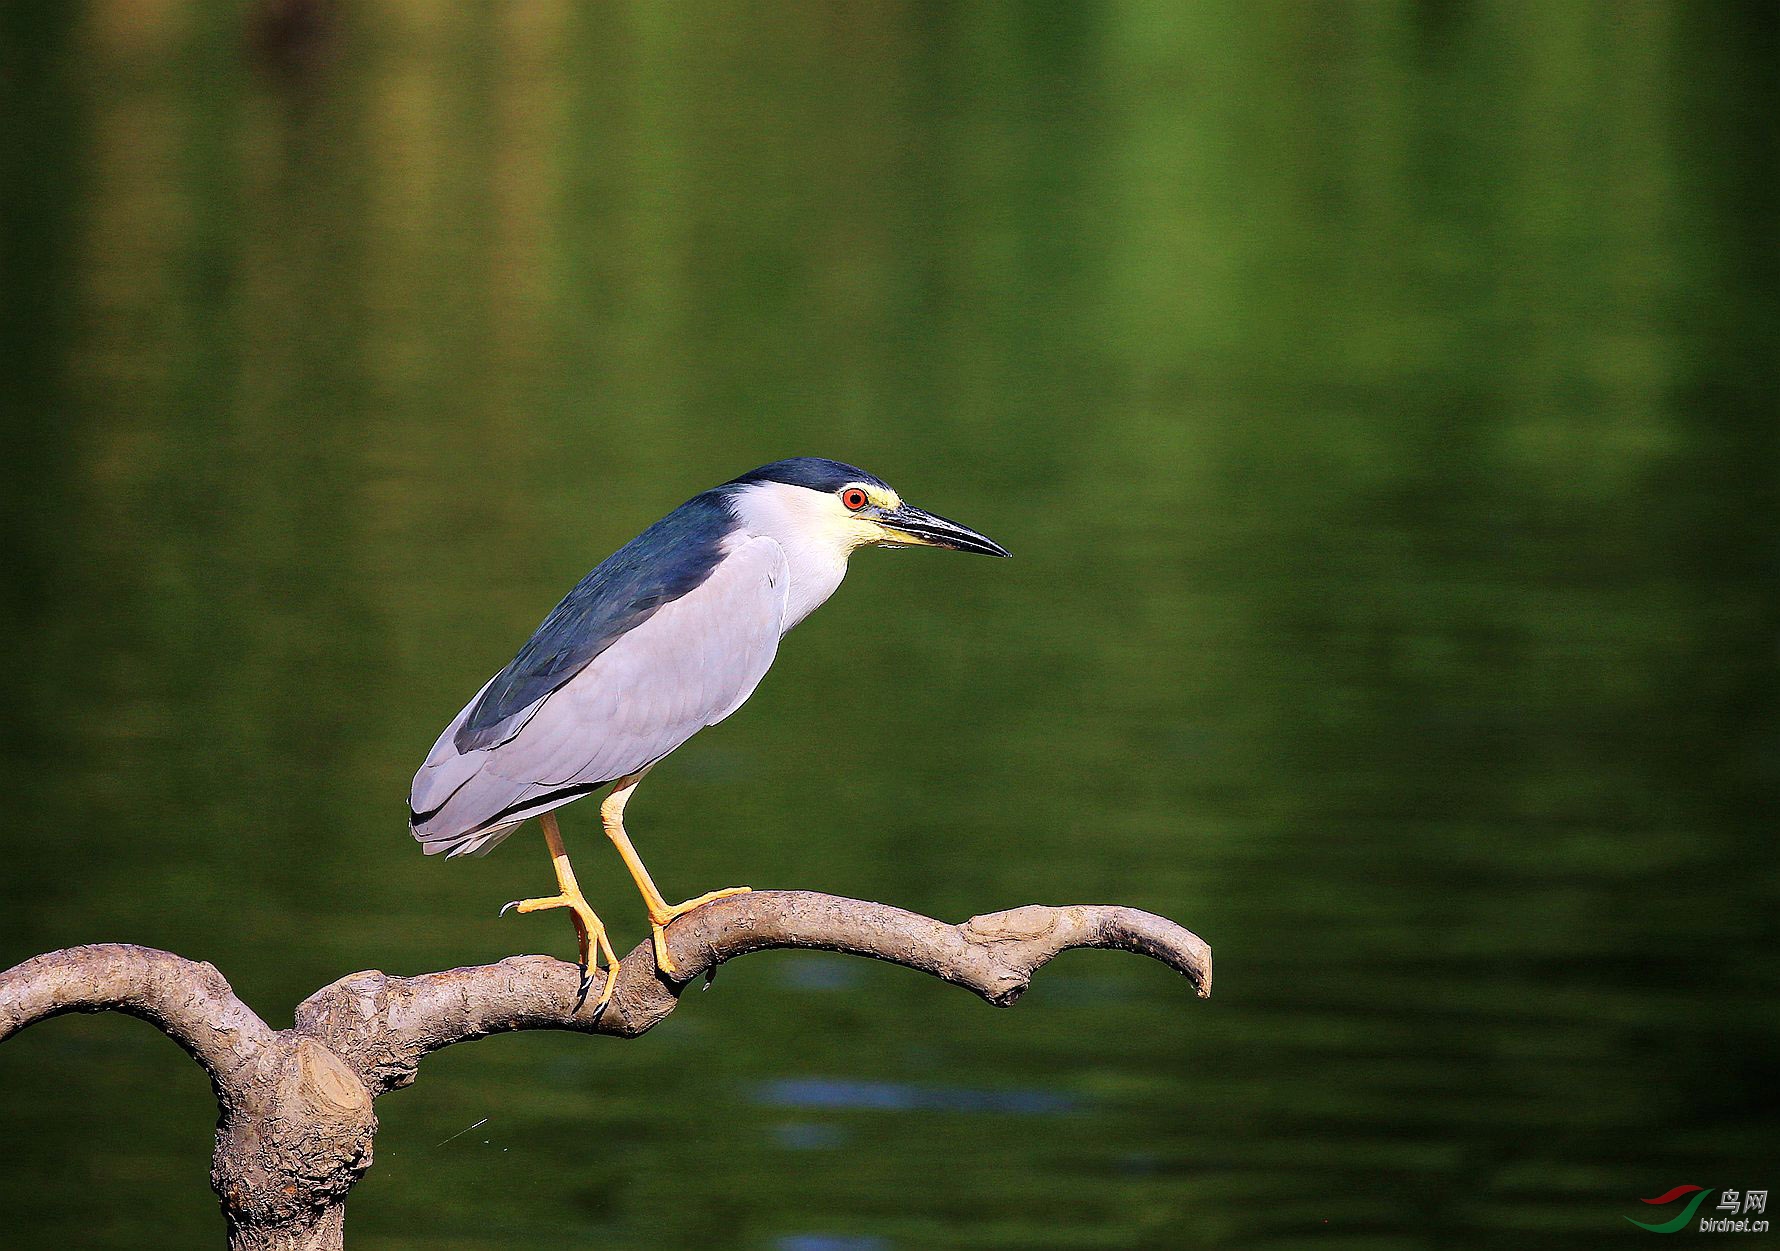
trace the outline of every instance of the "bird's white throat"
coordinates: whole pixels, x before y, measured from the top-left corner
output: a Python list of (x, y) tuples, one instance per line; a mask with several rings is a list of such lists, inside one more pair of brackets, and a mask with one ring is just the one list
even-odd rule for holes
[(729, 542), (733, 543), (761, 535), (775, 540), (785, 552), (791, 581), (783, 630), (788, 631), (833, 594), (846, 574), (848, 557), (854, 549), (875, 539), (872, 530), (848, 513), (833, 494), (775, 482), (751, 483), (730, 497), (730, 506), (740, 526)]

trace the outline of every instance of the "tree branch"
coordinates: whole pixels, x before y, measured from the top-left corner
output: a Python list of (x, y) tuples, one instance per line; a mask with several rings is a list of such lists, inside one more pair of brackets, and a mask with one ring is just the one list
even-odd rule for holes
[(822, 949), (895, 962), (968, 988), (998, 1007), (1015, 1003), (1038, 968), (1063, 951), (1079, 947), (1119, 948), (1156, 958), (1189, 978), (1200, 998), (1209, 996), (1213, 963), (1206, 943), (1169, 920), (1133, 909), (1109, 906), (1021, 907), (952, 925), (877, 903), (797, 891), (762, 891), (715, 901), (673, 922), (666, 939), (681, 981), (659, 975), (650, 942), (641, 944), (620, 962), (613, 998), (604, 1012), (575, 1003), (580, 972), (572, 964), (542, 956), (517, 956), (489, 965), (401, 978), (374, 971), (352, 974), (315, 993), (298, 1008), (293, 1030), (273, 1031), (235, 996), (216, 968), (128, 943), (78, 947), (38, 956), (0, 974), (0, 1041), (37, 1021), (68, 1012), (122, 1011), (153, 1023), (195, 1058), (210, 1075), (221, 1110), (211, 1173), (236, 1251), (339, 1251), (347, 1193), (371, 1164), (375, 1097), (413, 1081), (421, 1058), (443, 1047), (512, 1029), (560, 1029), (635, 1038), (671, 1013), (685, 985), (737, 956), (769, 948)]
[(952, 925), (882, 904), (801, 891), (758, 891), (713, 902), (675, 921), (667, 930), (669, 952), (683, 979), (676, 983), (657, 975), (651, 944), (643, 943), (621, 960), (613, 999), (602, 1014), (592, 1000), (574, 1009), (579, 971), (571, 964), (543, 956), (518, 956), (493, 964), (401, 978), (373, 971), (351, 975), (315, 993), (297, 1010), (297, 1031), (326, 1043), (376, 1093), (407, 1085), (422, 1057), (447, 1045), (518, 1029), (562, 1029), (635, 1038), (671, 1013), (684, 986), (729, 959), (770, 948), (822, 949), (895, 962), (971, 989), (995, 1006), (1009, 1006), (1021, 996), (1035, 970), (1064, 950), (1083, 947), (1123, 949), (1157, 958), (1189, 978), (1201, 998), (1210, 995), (1212, 955), (1204, 941), (1169, 920), (1133, 909), (1112, 906), (1024, 907)]
[(220, 1096), (234, 1096), (257, 1057), (277, 1035), (236, 996), (217, 968), (166, 952), (130, 944), (110, 943), (76, 947), (35, 957), (0, 975), (0, 1041), (38, 1021), (67, 1013), (117, 1011), (149, 1021), (179, 1045), (207, 1071)]

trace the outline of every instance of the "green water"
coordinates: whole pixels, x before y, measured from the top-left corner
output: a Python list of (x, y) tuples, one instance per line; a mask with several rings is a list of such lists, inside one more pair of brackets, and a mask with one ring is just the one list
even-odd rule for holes
[[(407, 973), (573, 946), (562, 918), (494, 915), (551, 880), (539, 840), (523, 834), (483, 862), (424, 861), (403, 828), (407, 781), (440, 727), (588, 566), (692, 492), (788, 453), (846, 458), (1008, 545), (1016, 561), (867, 551), (743, 711), (659, 768), (630, 808), (633, 837), (670, 895), (741, 882), (869, 896), (949, 919), (1030, 902), (1121, 901), (1179, 918), (1217, 949), (1215, 998), (1129, 955), (1065, 956), (1007, 1013), (905, 970), (784, 952), (741, 960), (639, 1042), (528, 1034), (448, 1050), (381, 1105), (375, 1167), (352, 1197), (348, 1230), (358, 1248), (732, 1247), (798, 1251), (1019, 1248), (1575, 1246), (1639, 1236), (1621, 1219), (1672, 1186), (1771, 1187), (1776, 1167), (1777, 600), (1775, 20), (1764, 5), (584, 6), (334, 5), (316, 35), (244, 33), (234, 4), (114, 3), (0, 9), (3, 613), (0, 964), (83, 940), (134, 940), (214, 961), (275, 1026), (315, 987), (361, 967)], [(201, 1072), (146, 1025), (110, 1016), (52, 1021), (0, 1048), (0, 1212), (19, 1245), (218, 1246), (222, 1228), (207, 1182), (212, 1106)], [(583, 804), (564, 815), (589, 894), (626, 948), (646, 935), (631, 888)]]

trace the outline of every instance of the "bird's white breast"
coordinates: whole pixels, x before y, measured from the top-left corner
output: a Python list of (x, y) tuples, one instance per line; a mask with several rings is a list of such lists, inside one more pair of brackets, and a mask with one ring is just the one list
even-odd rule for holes
[(858, 542), (856, 530), (830, 495), (798, 487), (769, 482), (753, 484), (731, 498), (731, 507), (739, 523), (738, 531), (728, 539), (731, 546), (755, 537), (768, 537), (778, 543), (785, 553), (790, 581), (783, 631), (787, 632), (833, 595), (846, 574), (848, 556)]

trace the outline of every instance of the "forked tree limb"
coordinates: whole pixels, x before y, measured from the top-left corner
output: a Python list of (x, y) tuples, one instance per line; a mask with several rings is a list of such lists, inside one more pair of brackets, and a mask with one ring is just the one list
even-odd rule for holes
[(826, 950), (895, 962), (970, 989), (992, 1004), (1008, 1007), (1022, 995), (1034, 971), (1062, 951), (1080, 947), (1121, 949), (1153, 957), (1186, 976), (1201, 999), (1211, 992), (1212, 952), (1197, 936), (1160, 916), (1116, 906), (1027, 906), (951, 925), (882, 904), (799, 891), (761, 891), (715, 901), (673, 922), (666, 934), (680, 981), (658, 974), (651, 943), (642, 943), (620, 962), (613, 998), (603, 1012), (575, 1000), (580, 974), (573, 964), (542, 956), (516, 956), (494, 964), (400, 978), (373, 971), (353, 974), (319, 990), (298, 1007), (293, 1030), (274, 1031), (234, 995), (217, 969), (172, 954), (121, 943), (76, 947), (36, 957), (0, 974), (0, 1041), (36, 1021), (69, 1012), (120, 1011), (152, 1022), (194, 1057), (209, 1073), (221, 1110), (212, 1174), (235, 1249), (340, 1247), (346, 1194), (371, 1163), (375, 1097), (413, 1081), (420, 1059), (442, 1047), (516, 1029), (553, 1029), (636, 1037), (671, 1013), (684, 986), (740, 955), (775, 947)]

